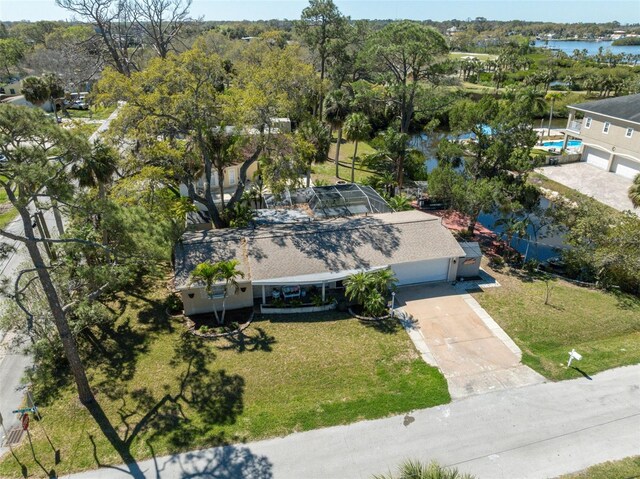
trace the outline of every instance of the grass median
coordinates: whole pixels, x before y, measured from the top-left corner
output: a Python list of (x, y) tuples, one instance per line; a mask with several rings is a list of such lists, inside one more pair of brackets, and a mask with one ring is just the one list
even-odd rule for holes
[(561, 476), (560, 479), (631, 479), (640, 477), (640, 456), (635, 456), (616, 461), (611, 461), (596, 465), (582, 471), (575, 473)]

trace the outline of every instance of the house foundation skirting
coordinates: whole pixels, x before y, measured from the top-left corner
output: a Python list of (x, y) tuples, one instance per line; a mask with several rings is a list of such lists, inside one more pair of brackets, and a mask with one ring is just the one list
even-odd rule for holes
[(329, 304), (321, 306), (305, 306), (286, 308), (282, 308), (266, 307), (262, 303), (260, 306), (260, 310), (262, 314), (300, 314), (307, 313), (322, 312), (332, 310), (337, 308), (337, 304), (335, 301)]

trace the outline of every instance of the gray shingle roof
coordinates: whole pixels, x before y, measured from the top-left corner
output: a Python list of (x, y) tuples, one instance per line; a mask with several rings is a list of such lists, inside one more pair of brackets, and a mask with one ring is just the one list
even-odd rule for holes
[(176, 288), (181, 289), (189, 286), (189, 275), (198, 263), (208, 260), (213, 262), (232, 259), (237, 259), (247, 279), (262, 280), (348, 270), (440, 258), (464, 256), (464, 252), (453, 236), (441, 223), (440, 218), (418, 211), (401, 212), (283, 225), (270, 225), (264, 228), (215, 230), (185, 233), (175, 250)]
[(600, 100), (582, 103), (574, 105), (569, 105), (569, 107), (586, 112), (590, 112), (624, 120), (640, 124), (640, 94), (634, 94), (625, 96)]

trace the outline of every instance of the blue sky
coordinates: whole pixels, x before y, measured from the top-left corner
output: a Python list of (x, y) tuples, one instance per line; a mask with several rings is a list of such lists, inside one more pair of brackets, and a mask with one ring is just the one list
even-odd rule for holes
[[(499, 1), (493, 0), (334, 0), (343, 13), (354, 18), (364, 18), (393, 19), (402, 18), (442, 20), (455, 19), (463, 20), (480, 16), (497, 20), (509, 20), (513, 19), (567, 22), (604, 22), (616, 20), (623, 24), (640, 23), (640, 0), (503, 0)], [(307, 0), (193, 0), (192, 13), (194, 17), (204, 16), (205, 20), (248, 20), (282, 18), (294, 19), (299, 17), (303, 8), (308, 4)], [(33, 21), (45, 19), (65, 19), (70, 17), (68, 12), (56, 6), (54, 0), (0, 0), (0, 19), (13, 21), (24, 19)]]

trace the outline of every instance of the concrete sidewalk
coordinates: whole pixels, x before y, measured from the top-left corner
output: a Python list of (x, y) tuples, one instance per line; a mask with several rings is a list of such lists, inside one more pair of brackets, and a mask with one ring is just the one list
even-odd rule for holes
[[(393, 470), (405, 459), (425, 461), (436, 460), (482, 478), (548, 478), (583, 469), (594, 464), (639, 454), (640, 447), (640, 365), (612, 370), (593, 376), (591, 380), (585, 378), (555, 383), (546, 383), (471, 397), (442, 406), (384, 419), (316, 430), (268, 440), (157, 458), (138, 463), (145, 477), (158, 479), (198, 477), (225, 478), (362, 479)], [(73, 475), (76, 479), (106, 479), (131, 478), (124, 465)], [(588, 357), (580, 365), (588, 371)]]
[(446, 378), (451, 396), (455, 399), (498, 390), (524, 386), (544, 382), (545, 378), (521, 363), (521, 350), (470, 294), (459, 292), (447, 283), (437, 285), (420, 285), (402, 289), (396, 294), (402, 309), (412, 317), (422, 339), (423, 345), (412, 331), (410, 336), (427, 362), (438, 367)]

